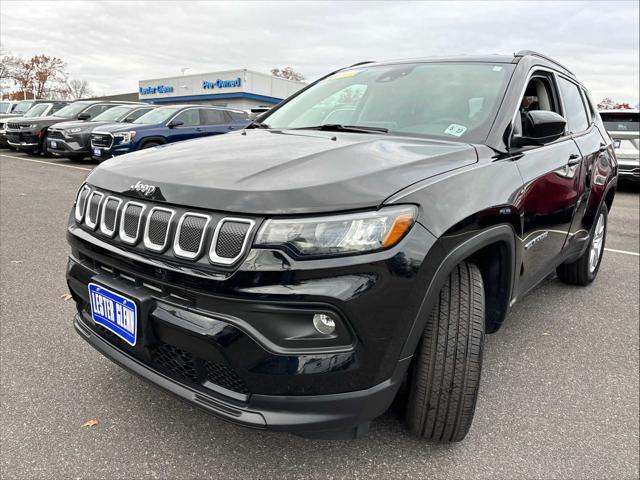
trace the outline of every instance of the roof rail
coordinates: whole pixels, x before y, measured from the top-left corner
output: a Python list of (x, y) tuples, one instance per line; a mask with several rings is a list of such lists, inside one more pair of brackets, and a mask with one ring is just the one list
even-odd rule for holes
[(575, 74), (565, 66), (557, 61), (547, 56), (535, 51), (529, 50), (521, 50), (514, 54), (514, 57), (523, 57), (528, 55), (532, 56), (536, 56), (543, 59), (548, 61), (562, 68), (575, 77)]

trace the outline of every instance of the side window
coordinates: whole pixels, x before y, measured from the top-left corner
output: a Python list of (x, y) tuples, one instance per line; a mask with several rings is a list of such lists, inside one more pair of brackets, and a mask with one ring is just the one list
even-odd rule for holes
[(128, 123), (132, 122), (141, 116), (147, 113), (153, 109), (147, 108), (145, 109), (138, 109), (132, 112), (125, 118), (125, 122), (129, 122)]
[(588, 95), (585, 90), (581, 88), (580, 91), (583, 98), (583, 101), (586, 107), (586, 110), (588, 118), (589, 124), (593, 123), (595, 115), (593, 108)]
[(193, 109), (186, 110), (182, 112), (176, 117), (174, 121), (178, 122), (182, 122), (181, 126), (185, 127), (190, 126), (196, 126), (200, 125), (199, 109), (191, 108)]
[(220, 110), (208, 109), (200, 109), (201, 114), (202, 124), (205, 125), (217, 125), (224, 124), (229, 122), (224, 112)]
[(65, 106), (67, 105), (65, 104), (61, 104), (62, 103), (58, 104), (54, 104), (50, 112), (49, 111), (49, 115), (54, 114), (52, 113), (56, 112)]
[(514, 134), (522, 134), (522, 122), (528, 111), (539, 110), (551, 111), (560, 114), (558, 98), (552, 79), (546, 73), (540, 72), (533, 74), (528, 83), (520, 103), (518, 113), (515, 118)]
[(113, 105), (104, 104), (100, 104), (98, 105), (94, 105), (90, 107), (83, 111), (83, 113), (88, 113), (92, 116), (90, 117), (92, 118), (107, 110), (113, 106)]
[(588, 128), (589, 122), (581, 94), (577, 85), (559, 76), (558, 82), (564, 106), (568, 130), (573, 133), (580, 132)]

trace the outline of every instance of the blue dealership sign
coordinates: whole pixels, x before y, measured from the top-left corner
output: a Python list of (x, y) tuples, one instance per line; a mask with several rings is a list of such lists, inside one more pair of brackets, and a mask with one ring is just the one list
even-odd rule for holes
[(172, 93), (174, 89), (173, 90), (173, 86), (167, 85), (157, 85), (159, 86), (139, 87), (139, 95), (148, 95), (157, 94)]
[(202, 83), (202, 89), (213, 89), (232, 88), (241, 87), (241, 78), (239, 77), (236, 79), (231, 80), (227, 80), (217, 79), (214, 83), (205, 79)]

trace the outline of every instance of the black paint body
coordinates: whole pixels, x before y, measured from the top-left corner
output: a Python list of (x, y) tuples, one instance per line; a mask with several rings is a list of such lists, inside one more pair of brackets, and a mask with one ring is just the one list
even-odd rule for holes
[[(466, 258), (480, 266), (486, 288), (487, 332), (497, 330), (514, 302), (564, 261), (575, 259), (586, 249), (596, 211), (605, 200), (611, 206), (618, 176), (612, 144), (596, 113), (588, 130), (579, 135), (566, 135), (542, 147), (509, 148), (504, 140), (531, 70), (540, 68), (573, 78), (564, 68), (535, 54), (518, 57), (466, 58), (462, 61), (517, 63), (494, 124), (484, 145), (371, 134), (255, 129), (138, 152), (105, 163), (88, 175), (87, 184), (104, 192), (150, 201), (129, 188), (139, 180), (158, 187), (150, 203), (252, 217), (260, 225), (266, 218), (325, 214), (375, 208), (395, 204), (417, 205), (419, 218), (406, 236), (389, 250), (366, 254), (313, 260), (296, 259), (290, 252), (253, 247), (234, 268), (215, 268), (206, 261), (190, 262), (171, 257), (171, 253), (155, 254), (101, 237), (70, 217), (68, 236), (72, 251), (67, 274), (70, 290), (78, 304), (77, 330), (101, 352), (138, 374), (213, 413), (243, 425), (281, 430), (318, 431), (355, 428), (387, 410), (408, 368), (435, 299), (451, 268)], [(244, 380), (248, 392), (242, 397), (205, 384), (188, 384), (149, 367), (149, 349), (159, 341), (171, 343), (201, 358), (229, 366)], [(141, 302), (141, 343), (132, 349), (110, 344), (92, 322), (88, 306), (87, 283), (96, 281)], [(316, 311), (330, 311), (339, 318), (340, 336), (335, 342), (285, 340), (286, 333)]]

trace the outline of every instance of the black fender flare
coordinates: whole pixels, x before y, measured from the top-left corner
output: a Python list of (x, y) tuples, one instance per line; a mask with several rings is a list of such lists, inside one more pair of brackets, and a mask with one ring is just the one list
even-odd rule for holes
[(510, 283), (505, 301), (508, 309), (515, 281), (516, 269), (516, 235), (511, 225), (501, 224), (489, 228), (466, 240), (447, 253), (432, 277), (412, 326), (406, 339), (401, 354), (401, 358), (412, 356), (417, 347), (428, 320), (429, 314), (435, 305), (442, 287), (445, 283), (449, 274), (457, 264), (468, 258), (474, 253), (491, 244), (498, 242), (504, 242), (507, 246), (509, 253), (509, 273)]

